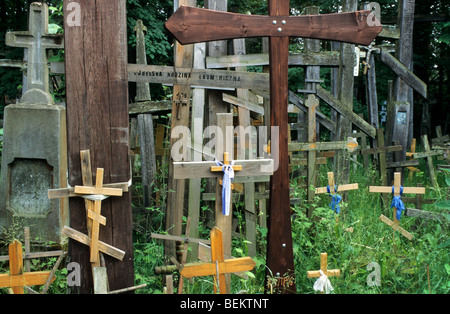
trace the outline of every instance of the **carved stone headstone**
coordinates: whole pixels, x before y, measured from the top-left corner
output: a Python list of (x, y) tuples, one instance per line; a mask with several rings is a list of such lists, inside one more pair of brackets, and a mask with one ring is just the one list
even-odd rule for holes
[(49, 92), (49, 77), (47, 53), (48, 49), (63, 49), (63, 41), (61, 36), (48, 34), (48, 8), (46, 4), (36, 2), (31, 4), (29, 18), (29, 31), (23, 32), (9, 32), (6, 36), (6, 42), (8, 46), (27, 48), (28, 54), (27, 79), (27, 91), (18, 103), (5, 107), (4, 116), (4, 138), (1, 171), (0, 200), (0, 229), (4, 229), (12, 226), (13, 222), (19, 223), (18, 228), (22, 229), (21, 223), (27, 226), (32, 226), (37, 232), (36, 237), (43, 241), (61, 242), (61, 227), (68, 223), (68, 200), (48, 200), (47, 193), (48, 189), (63, 188), (67, 186), (67, 154), (66, 131), (66, 114), (64, 106), (54, 104), (53, 98)]

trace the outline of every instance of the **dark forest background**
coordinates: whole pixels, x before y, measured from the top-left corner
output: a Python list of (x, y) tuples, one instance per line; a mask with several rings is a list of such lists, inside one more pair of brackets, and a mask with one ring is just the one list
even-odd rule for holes
[[(431, 119), (431, 135), (434, 136), (434, 126), (441, 125), (445, 131), (449, 132), (450, 107), (450, 0), (416, 0), (414, 34), (414, 73), (428, 85), (428, 99), (424, 99), (419, 95), (415, 94), (414, 117), (415, 138), (419, 136), (422, 119), (422, 108), (425, 101), (429, 104)], [(128, 12), (129, 62), (135, 62), (135, 37), (133, 28), (137, 19), (142, 19), (148, 29), (147, 38), (147, 55), (149, 64), (162, 65), (173, 65), (173, 40), (164, 28), (164, 23), (173, 12), (173, 1), (161, 0), (127, 0)], [(5, 47), (5, 35), (7, 31), (22, 31), (28, 28), (28, 10), (31, 0), (1, 0), (0, 5), (0, 59), (22, 60), (24, 49)], [(22, 75), (19, 69), (9, 68), (0, 68), (0, 115), (8, 99), (14, 99), (21, 94)], [(267, 14), (267, 0), (228, 0), (228, 7), (231, 12), (247, 13), (263, 15)], [(343, 2), (338, 0), (317, 0), (313, 1), (291, 0), (290, 4), (296, 13), (302, 13), (305, 7), (315, 5), (321, 7), (321, 13), (336, 13)], [(396, 76), (376, 58), (377, 86), (379, 105), (381, 109), (387, 97), (387, 82)], [(393, 24), (397, 22), (398, 0), (379, 0), (383, 24)], [(363, 74), (359, 75), (355, 82), (355, 103), (354, 110), (358, 113), (367, 113), (366, 105)], [(62, 0), (45, 1), (51, 8), (50, 22), (54, 31), (63, 32), (62, 25)], [(168, 92), (161, 86), (152, 86), (152, 100), (164, 99)], [(256, 39), (248, 42), (247, 53), (256, 53), (261, 52), (260, 40)], [(292, 40), (292, 51), (301, 50), (303, 41)], [(56, 97), (60, 102), (64, 100), (64, 87), (54, 91)], [(289, 77), (296, 77), (303, 74), (301, 68), (292, 68)], [(295, 79), (290, 83), (293, 91), (302, 86), (297, 86), (302, 79)], [(62, 61), (65, 55), (60, 52), (51, 60)], [(130, 99), (133, 99), (134, 89), (130, 85)], [(323, 69), (323, 76), (327, 78), (327, 69)], [(327, 49), (327, 44), (323, 44), (323, 49)], [(203, 1), (198, 1), (200, 7)]]

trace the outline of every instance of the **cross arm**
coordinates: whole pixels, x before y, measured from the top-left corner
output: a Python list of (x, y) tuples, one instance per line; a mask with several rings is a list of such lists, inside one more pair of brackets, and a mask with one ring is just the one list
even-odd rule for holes
[[(174, 170), (174, 179), (206, 178), (216, 178), (222, 175), (220, 172), (211, 172), (211, 167), (217, 166), (214, 161), (208, 161), (204, 162), (173, 162)], [(235, 163), (242, 166), (242, 170), (235, 173), (235, 177), (246, 176), (254, 176), (269, 175), (273, 174), (274, 162), (272, 159), (262, 159), (260, 160), (236, 160)]]
[[(253, 269), (256, 265), (254, 261), (249, 257), (241, 257), (243, 258), (238, 258), (227, 260), (218, 263), (218, 273), (221, 274), (241, 272), (245, 271), (249, 271)], [(202, 276), (215, 275), (217, 274), (216, 263), (195, 263), (193, 264), (187, 264), (180, 272), (183, 277), (188, 278), (198, 277)]]
[(365, 45), (369, 45), (382, 29), (381, 24), (374, 22), (375, 26), (369, 26), (368, 17), (372, 12), (367, 10), (334, 14), (328, 14), (304, 16), (261, 16), (230, 13), (192, 7), (182, 6), (170, 17), (165, 26), (181, 44), (191, 44), (201, 42), (253, 37), (284, 37), (288, 36), (340, 41)]
[[(336, 276), (340, 276), (340, 271), (339, 269), (335, 269), (333, 270), (329, 270), (323, 271), (325, 275), (329, 277)], [(316, 278), (321, 277), (320, 271), (307, 271), (307, 278)]]
[[(356, 190), (359, 188), (358, 183), (353, 184), (339, 185), (338, 184), (337, 192), (341, 192), (345, 191)], [(317, 194), (321, 194), (328, 193), (327, 188), (328, 187), (319, 187), (321, 188), (316, 188), (315, 193)], [(331, 187), (330, 186), (332, 194), (334, 191), (334, 187)]]
[[(27, 286), (42, 285), (46, 283), (51, 273), (50, 271), (43, 271), (39, 272), (25, 273), (21, 275), (10, 276), (9, 274), (0, 274), (0, 287), (20, 287)], [(56, 279), (53, 277), (52, 282)]]
[[(404, 187), (403, 189), (403, 193), (406, 194), (425, 194), (426, 189), (423, 187)], [(369, 188), (369, 192), (374, 193), (392, 193), (392, 187), (376, 186), (370, 186)], [(400, 193), (400, 189), (396, 187), (395, 186), (394, 191), (394, 192), (398, 194)]]

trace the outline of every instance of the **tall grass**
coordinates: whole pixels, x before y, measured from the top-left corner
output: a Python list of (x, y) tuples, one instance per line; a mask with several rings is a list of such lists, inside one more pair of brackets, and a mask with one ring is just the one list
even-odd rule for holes
[[(341, 213), (337, 215), (329, 208), (330, 199), (328, 195), (316, 195), (312, 217), (306, 217), (306, 203), (297, 205), (293, 208), (292, 225), (293, 245), (297, 291), (302, 294), (314, 294), (313, 285), (316, 279), (308, 279), (305, 274), (309, 270), (318, 270), (320, 266), (320, 253), (328, 253), (328, 269), (341, 269), (341, 276), (329, 278), (336, 294), (417, 294), (434, 293), (445, 294), (450, 292), (450, 262), (448, 228), (448, 221), (430, 221), (402, 216), (401, 226), (413, 234), (415, 238), (411, 241), (378, 220), (381, 213), (390, 218), (394, 214), (389, 204), (383, 204), (380, 194), (368, 193), (368, 185), (380, 185), (379, 175), (372, 169), (357, 167), (350, 172), (350, 183), (359, 183), (359, 190), (349, 192), (340, 205)], [(162, 245), (151, 241), (146, 243), (136, 243), (135, 264), (138, 283), (149, 281), (151, 285), (145, 293), (158, 293), (163, 291), (162, 276), (153, 276), (151, 269), (163, 260)], [(257, 265), (246, 280), (232, 275), (231, 293), (237, 293), (244, 291), (251, 294), (263, 293), (266, 276), (265, 252), (260, 250), (254, 259)], [(425, 173), (416, 174), (410, 179), (406, 169), (404, 186), (415, 186), (421, 181), (427, 188), (426, 198), (435, 198), (444, 199), (448, 197), (443, 175), (438, 176), (439, 182), (444, 188), (431, 188)], [(195, 278), (194, 284), (186, 282), (186, 293), (213, 293), (214, 277)], [(241, 238), (233, 238), (233, 255), (237, 257), (247, 255), (247, 242)], [(293, 196), (306, 200), (306, 189), (299, 184), (304, 178), (296, 178), (291, 184), (294, 189)], [(381, 286), (368, 285), (373, 269), (370, 265), (375, 263), (380, 266)], [(328, 183), (326, 173), (331, 169), (330, 165), (321, 167), (318, 180), (321, 187)], [(258, 228), (258, 248), (265, 247), (267, 230)], [(245, 220), (240, 216), (243, 204), (237, 204), (234, 213), (245, 231)], [(433, 205), (425, 205), (425, 211), (440, 211)], [(208, 239), (208, 228), (202, 225), (202, 235)], [(340, 177), (335, 177), (338, 184)], [(140, 258), (141, 252), (145, 258)], [(406, 206), (413, 207), (410, 203)]]

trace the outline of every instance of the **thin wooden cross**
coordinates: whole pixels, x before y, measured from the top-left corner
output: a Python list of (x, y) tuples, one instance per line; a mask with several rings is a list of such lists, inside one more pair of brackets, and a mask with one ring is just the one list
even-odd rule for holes
[(190, 278), (205, 276), (214, 275), (216, 284), (214, 287), (214, 293), (217, 293), (217, 288), (219, 288), (220, 295), (229, 293), (229, 287), (226, 286), (225, 274), (252, 270), (256, 264), (250, 257), (246, 257), (230, 259), (225, 260), (224, 257), (223, 242), (222, 231), (216, 227), (211, 232), (211, 249), (212, 263), (200, 263), (186, 264), (180, 273), (184, 277), (189, 279)]
[[(322, 194), (327, 193), (331, 195), (332, 197), (336, 197), (337, 193), (337, 192), (341, 192), (353, 190), (357, 190), (359, 188), (358, 183), (341, 185), (336, 186), (335, 183), (334, 177), (334, 173), (333, 172), (329, 172), (327, 173), (328, 179), (328, 185), (329, 186), (325, 187), (316, 188), (315, 191), (316, 194)], [(334, 204), (334, 208), (332, 207), (333, 211), (334, 211), (339, 214), (339, 207), (338, 202)], [(332, 202), (330, 205), (333, 204)]]
[[(421, 187), (401, 187), (401, 181), (402, 181), (400, 172), (396, 172), (394, 175), (394, 187), (384, 186), (369, 186), (369, 192), (374, 193), (393, 193), (395, 197), (401, 197), (402, 192), (406, 194), (425, 194), (425, 188)], [(397, 218), (397, 207), (395, 207), (393, 202), (392, 208), (393, 206), (393, 221), (392, 221), (383, 215), (380, 216), (380, 220), (392, 227), (393, 229), (398, 231), (402, 233), (406, 237), (411, 240), (413, 236), (405, 230), (399, 226), (399, 221)]]
[[(191, 7), (182, 7), (174, 13), (166, 23), (166, 27), (182, 45), (200, 42), (252, 37), (269, 37), (271, 110), (271, 126), (279, 126), (279, 139), (272, 139), (272, 144), (277, 142), (279, 149), (277, 159), (279, 166), (271, 178), (270, 219), (273, 223), (269, 223), (267, 259), (267, 273), (281, 273), (293, 276), (294, 268), (290, 214), (289, 193), (289, 164), (287, 127), (288, 117), (287, 107), (288, 99), (288, 72), (289, 40), (290, 36), (349, 42), (358, 44), (369, 45), (382, 29), (381, 23), (368, 24), (368, 17), (372, 16), (370, 11), (361, 11), (348, 13), (307, 16), (289, 16), (290, 7), (289, 0), (268, 0), (269, 16), (255, 16), (222, 12)], [(288, 293), (295, 293), (295, 284), (291, 280), (291, 285), (282, 291)]]
[(9, 256), (10, 274), (0, 274), (0, 287), (11, 287), (14, 294), (24, 294), (24, 286), (44, 285), (47, 281), (52, 272), (51, 271), (29, 272), (24, 272), (23, 267), (23, 257), (22, 244), (18, 240), (14, 240), (9, 246)]
[(50, 199), (56, 198), (77, 196), (85, 198), (86, 215), (88, 230), (88, 235), (86, 236), (79, 232), (66, 226), (63, 229), (63, 233), (69, 237), (90, 247), (90, 261), (93, 267), (100, 267), (99, 254), (99, 250), (118, 259), (123, 259), (123, 251), (117, 249), (99, 241), (99, 236), (100, 224), (106, 226), (106, 218), (101, 215), (101, 204), (104, 199), (111, 196), (122, 196), (124, 191), (128, 191), (128, 183), (121, 183), (117, 184), (103, 185), (104, 169), (98, 168), (96, 174), (96, 182), (94, 187), (93, 183), (89, 150), (80, 151), (82, 170), (83, 186), (76, 186), (72, 188), (65, 189), (49, 190), (48, 195)]
[(307, 278), (318, 278), (322, 276), (321, 271), (325, 276), (329, 277), (340, 276), (340, 269), (336, 269), (328, 270), (327, 260), (327, 253), (321, 253), (320, 264), (320, 270), (318, 271), (307, 271)]

